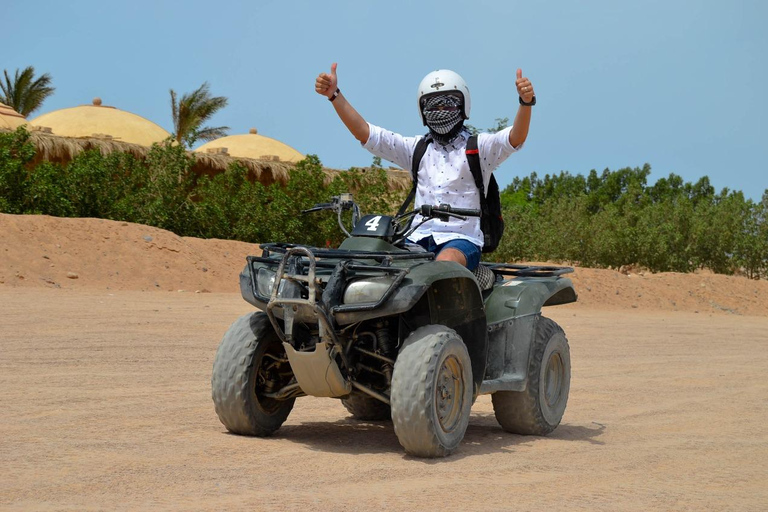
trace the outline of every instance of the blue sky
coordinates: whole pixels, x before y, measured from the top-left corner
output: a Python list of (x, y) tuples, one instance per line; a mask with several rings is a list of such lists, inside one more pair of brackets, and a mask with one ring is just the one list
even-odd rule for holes
[(139, 114), (171, 131), (169, 88), (188, 93), (207, 80), (214, 94), (228, 96), (229, 104), (210, 124), (231, 126), (231, 133), (246, 133), (251, 126), (308, 154), (317, 154), (326, 166), (338, 168), (369, 165), (373, 159), (344, 128), (327, 101), (313, 91), (315, 76), (338, 61), (339, 88), (368, 121), (409, 136), (425, 132), (416, 107), (416, 86), (431, 69), (450, 68), (464, 75), (472, 93), (471, 124), (482, 129), (495, 125), (495, 118), (514, 117), (518, 105), (513, 81), (518, 67), (532, 80), (538, 99), (526, 148), (499, 167), (497, 178), (502, 187), (518, 176), (566, 171), (585, 174), (592, 170), (652, 165), (651, 183), (673, 172), (692, 182), (707, 174), (716, 188), (738, 189), (757, 201), (768, 186), (768, 1), (578, 1), (522, 2), (512, 1), (438, 2), (294, 1), (172, 2), (4, 1), (0, 67), (11, 71), (31, 65), (52, 75), (56, 92), (33, 117), (52, 110), (88, 103), (97, 95), (104, 103)]

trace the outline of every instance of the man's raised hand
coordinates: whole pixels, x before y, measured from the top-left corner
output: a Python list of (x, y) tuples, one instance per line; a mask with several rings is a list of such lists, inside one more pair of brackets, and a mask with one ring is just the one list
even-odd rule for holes
[(330, 98), (337, 89), (337, 76), (336, 71), (337, 67), (337, 63), (333, 63), (331, 66), (331, 70), (330, 74), (324, 73), (320, 73), (316, 79), (315, 88), (317, 93)]
[(516, 85), (518, 93), (521, 98), (524, 102), (529, 103), (533, 100), (534, 94), (535, 94), (531, 83), (527, 77), (523, 77), (522, 70), (518, 68), (516, 74)]

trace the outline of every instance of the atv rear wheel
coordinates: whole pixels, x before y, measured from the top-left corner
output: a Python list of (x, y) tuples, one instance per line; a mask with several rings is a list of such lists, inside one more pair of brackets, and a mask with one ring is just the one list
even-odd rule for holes
[(545, 435), (550, 433), (559, 425), (565, 410), (569, 393), (571, 368), (568, 342), (563, 331), (557, 323), (545, 317), (540, 317), (531, 349), (531, 359), (528, 370), (528, 384), (523, 392), (499, 391), (492, 395), (492, 401), (496, 418), (504, 430), (513, 433), (525, 435)]
[(391, 409), (394, 429), (400, 443), (409, 454), (424, 457), (439, 457), (448, 455), (461, 443), (468, 425), (472, 399), (473, 384), (471, 362), (465, 345), (460, 336), (453, 330), (438, 324), (418, 328), (405, 340), (395, 363), (391, 386)]
[(348, 397), (341, 400), (343, 405), (351, 414), (355, 419), (367, 421), (385, 421), (391, 418), (390, 406), (383, 402), (367, 395), (360, 393), (353, 393)]
[(245, 315), (234, 322), (224, 336), (215, 356), (212, 378), (212, 395), (217, 415), (224, 426), (232, 433), (263, 437), (271, 434), (278, 429), (287, 418), (296, 399), (278, 400), (264, 395), (268, 393), (275, 393), (291, 380), (290, 367), (282, 345), (265, 313), (258, 312)]

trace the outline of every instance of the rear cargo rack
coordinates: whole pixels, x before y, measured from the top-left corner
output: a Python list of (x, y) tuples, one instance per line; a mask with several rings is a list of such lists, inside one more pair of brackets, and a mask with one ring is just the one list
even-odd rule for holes
[(501, 275), (519, 277), (554, 277), (569, 273), (573, 273), (574, 269), (570, 267), (529, 265), (483, 262), (482, 264), (489, 268), (497, 274)]

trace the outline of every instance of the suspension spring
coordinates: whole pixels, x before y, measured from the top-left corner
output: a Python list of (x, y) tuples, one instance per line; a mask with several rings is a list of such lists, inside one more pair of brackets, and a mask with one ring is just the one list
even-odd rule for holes
[[(394, 349), (388, 328), (385, 323), (378, 323), (375, 333), (377, 338), (379, 353), (388, 357), (392, 357)], [(382, 370), (389, 384), (391, 381), (393, 367), (390, 363), (386, 362), (382, 364)]]

